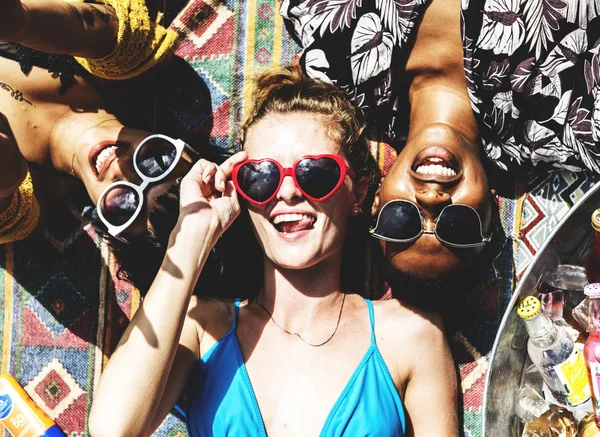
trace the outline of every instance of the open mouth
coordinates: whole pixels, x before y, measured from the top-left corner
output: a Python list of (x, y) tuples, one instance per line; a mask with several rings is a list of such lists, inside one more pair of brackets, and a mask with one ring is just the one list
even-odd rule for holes
[(90, 164), (92, 168), (95, 172), (96, 176), (100, 176), (109, 166), (112, 161), (116, 158), (116, 151), (120, 146), (112, 142), (105, 142), (99, 144), (91, 151), (90, 156)]
[(461, 172), (458, 162), (454, 155), (443, 147), (435, 146), (431, 146), (421, 151), (416, 157), (411, 168), (415, 175), (421, 179), (447, 181), (452, 181), (459, 177)]
[(418, 165), (415, 171), (422, 174), (431, 174), (449, 176), (456, 176), (457, 174), (456, 170), (440, 158), (435, 157), (433, 158), (429, 158), (424, 162)]
[(291, 213), (284, 214), (280, 214), (274, 217), (271, 222), (279, 233), (293, 233), (312, 229), (317, 219), (313, 216), (307, 214)]

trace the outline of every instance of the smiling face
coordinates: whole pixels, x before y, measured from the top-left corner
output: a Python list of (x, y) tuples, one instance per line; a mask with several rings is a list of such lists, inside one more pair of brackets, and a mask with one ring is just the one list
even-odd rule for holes
[[(434, 221), (445, 206), (452, 204), (464, 204), (472, 207), (481, 215), (484, 235), (488, 236), (492, 220), (492, 195), (478, 149), (448, 125), (437, 123), (429, 126), (410, 138), (405, 147), (394, 162), (380, 188), (373, 209), (373, 215), (377, 214), (382, 206), (391, 200), (402, 199), (414, 202), (421, 211), (425, 222), (425, 229), (433, 231), (435, 226)], [(481, 250), (481, 248), (459, 249), (445, 246), (433, 234), (424, 234), (415, 241), (408, 243), (381, 242), (384, 255), (392, 268), (414, 276), (425, 278), (439, 278), (458, 271), (468, 265)]]
[[(326, 260), (336, 263), (341, 262), (343, 244), (350, 213), (355, 198), (352, 180), (347, 175), (337, 192), (323, 202), (308, 200), (296, 186), (292, 177), (286, 176), (274, 199), (262, 207), (247, 203), (251, 221), (259, 242), (267, 259), (279, 266), (288, 269), (297, 269), (308, 268)], [(341, 145), (329, 138), (320, 116), (304, 112), (294, 112), (283, 114), (268, 114), (247, 129), (244, 147), (250, 159), (270, 158), (276, 160), (284, 167), (291, 167), (298, 159), (307, 155), (332, 154), (345, 158)]]
[[(86, 130), (78, 139), (75, 148), (74, 165), (78, 176), (84, 184), (92, 202), (97, 203), (99, 197), (110, 184), (117, 181), (127, 181), (137, 185), (141, 184), (142, 180), (135, 170), (133, 163), (133, 156), (137, 146), (151, 133), (144, 131), (125, 128), (121, 126), (98, 126)], [(155, 199), (169, 188), (177, 178), (183, 175), (192, 165), (185, 159), (181, 159), (174, 170), (163, 180), (146, 188), (145, 193), (144, 207), (138, 219), (124, 231), (124, 234), (138, 234), (152, 227), (148, 222), (148, 212), (156, 207)]]

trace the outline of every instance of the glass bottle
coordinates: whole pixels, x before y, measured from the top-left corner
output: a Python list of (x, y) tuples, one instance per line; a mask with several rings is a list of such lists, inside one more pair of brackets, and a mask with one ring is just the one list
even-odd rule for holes
[(588, 301), (587, 307), (588, 325), (589, 335), (584, 347), (584, 355), (587, 366), (589, 379), (592, 390), (594, 413), (596, 424), (600, 426), (600, 284), (593, 283), (585, 287), (584, 292)]
[[(589, 313), (588, 315), (589, 307), (589, 300), (586, 296), (572, 311), (573, 318), (581, 328), (587, 332), (591, 331), (590, 330), (589, 321)], [(592, 285), (596, 285), (600, 286), (600, 283), (589, 284)]]
[(595, 422), (595, 414), (590, 412), (579, 421), (578, 428), (577, 437), (600, 437), (600, 430), (597, 426)]
[(591, 221), (592, 227), (594, 230), (594, 236), (591, 250), (587, 257), (585, 266), (588, 279), (590, 283), (596, 282), (600, 282), (600, 207), (592, 213)]
[(533, 421), (525, 424), (521, 437), (577, 437), (577, 422), (572, 413), (565, 408), (555, 405), (551, 405), (549, 409), (539, 417)]
[(528, 386), (523, 386), (517, 392), (515, 404), (515, 413), (523, 422), (528, 423), (533, 421), (546, 412), (550, 407), (550, 403), (545, 400), (536, 390)]
[(544, 381), (557, 402), (566, 406), (574, 406), (584, 402), (590, 397), (590, 391), (584, 359), (577, 349), (572, 339), (564, 329), (557, 328), (547, 316), (543, 313), (539, 299), (533, 296), (529, 296), (520, 301), (517, 310), (518, 315), (524, 320), (529, 337), (527, 346), (530, 359), (538, 369)]

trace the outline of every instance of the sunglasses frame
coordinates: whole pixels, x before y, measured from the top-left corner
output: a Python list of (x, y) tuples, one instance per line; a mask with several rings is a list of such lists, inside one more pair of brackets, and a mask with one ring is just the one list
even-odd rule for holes
[[(317, 155), (308, 155), (301, 157), (290, 167), (284, 167), (277, 161), (271, 158), (253, 159), (248, 159), (236, 165), (233, 170), (232, 179), (237, 192), (245, 199), (253, 205), (263, 206), (272, 201), (277, 195), (286, 176), (291, 176), (296, 186), (306, 198), (318, 202), (324, 201), (336, 193), (343, 183), (347, 175), (354, 179), (355, 173), (348, 165), (343, 158), (337, 155), (329, 154), (319, 154)], [(320, 198), (314, 197), (305, 192), (298, 182), (296, 175), (296, 169), (300, 162), (306, 159), (318, 160), (324, 158), (329, 158), (334, 160), (338, 165), (340, 169), (340, 177), (335, 187), (326, 195)], [(279, 168), (280, 176), (277, 187), (269, 198), (263, 201), (257, 201), (249, 197), (241, 188), (238, 182), (238, 173), (243, 166), (249, 163), (260, 163), (265, 161), (273, 163)]]
[[(143, 208), (144, 200), (144, 190), (151, 184), (164, 179), (172, 172), (179, 162), (185, 149), (194, 156), (197, 156), (197, 152), (193, 148), (183, 141), (179, 139), (175, 139), (165, 135), (159, 134), (155, 134), (145, 137), (137, 146), (133, 155), (133, 165), (136, 172), (143, 182), (139, 185), (128, 181), (119, 181), (112, 183), (106, 187), (100, 196), (96, 205), (98, 216), (107, 228), (109, 235), (127, 244), (127, 240), (118, 235), (128, 228), (137, 218)], [(142, 173), (137, 164), (137, 156), (143, 145), (149, 141), (157, 138), (162, 139), (170, 143), (175, 147), (176, 155), (172, 165), (162, 174), (153, 178), (147, 176)], [(117, 226), (111, 224), (104, 216), (102, 212), (102, 202), (109, 191), (119, 186), (123, 186), (133, 189), (138, 195), (140, 200), (136, 210), (128, 221), (121, 225)]]
[[(444, 245), (455, 248), (467, 248), (480, 247), (490, 242), (492, 238), (493, 233), (486, 238), (483, 234), (483, 227), (481, 217), (477, 211), (469, 205), (463, 204), (452, 204), (445, 206), (434, 220), (435, 226), (433, 231), (425, 230), (425, 220), (419, 207), (412, 201), (400, 199), (395, 199), (389, 201), (382, 207), (377, 215), (377, 220), (375, 226), (369, 229), (369, 233), (375, 238), (386, 241), (400, 243), (407, 243), (415, 241), (424, 234), (428, 234), (435, 235), (438, 240)], [(456, 206), (466, 207), (474, 211), (478, 219), (481, 242), (475, 243), (460, 244), (448, 242), (442, 239), (437, 232), (437, 227), (438, 221), (446, 209), (453, 207)], [(411, 204), (415, 207), (419, 215), (421, 222), (421, 231), (414, 237), (407, 239), (394, 239), (375, 233), (375, 230), (378, 226), (381, 213), (388, 204), (397, 202), (403, 202)]]

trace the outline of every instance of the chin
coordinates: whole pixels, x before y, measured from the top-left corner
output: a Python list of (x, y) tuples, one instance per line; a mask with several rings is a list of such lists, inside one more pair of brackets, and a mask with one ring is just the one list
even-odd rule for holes
[(272, 254), (268, 256), (273, 263), (279, 267), (291, 270), (298, 270), (310, 268), (318, 264), (324, 260), (330, 258), (329, 254), (326, 254), (321, 250), (317, 248), (311, 248), (305, 246), (301, 247), (287, 248), (280, 252)]
[(315, 264), (314, 257), (304, 254), (298, 254), (288, 253), (288, 254), (271, 258), (272, 262), (277, 266), (285, 269), (294, 270), (299, 270), (311, 267)]

